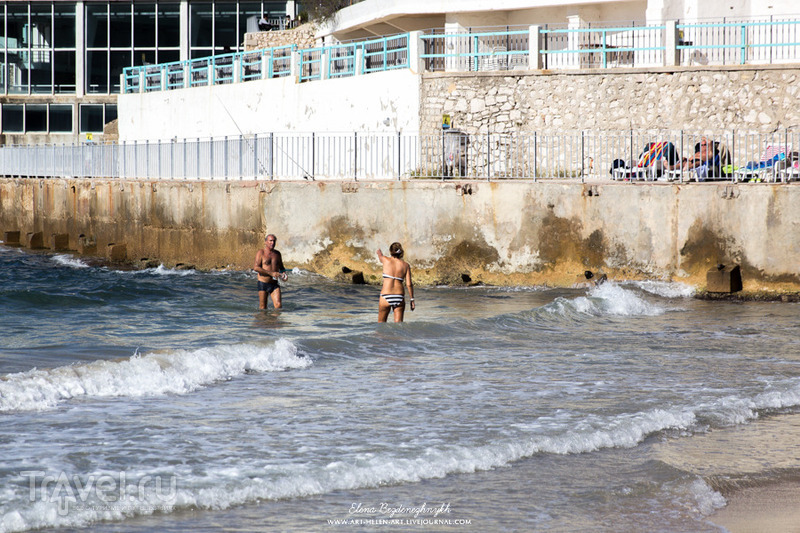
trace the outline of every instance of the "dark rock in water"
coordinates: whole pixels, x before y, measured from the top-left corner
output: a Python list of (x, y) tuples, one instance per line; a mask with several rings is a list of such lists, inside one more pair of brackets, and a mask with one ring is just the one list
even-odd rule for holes
[(354, 271), (346, 267), (342, 267), (342, 272), (336, 275), (335, 280), (339, 282), (345, 283), (358, 284), (366, 284), (366, 282), (363, 273), (360, 271)]

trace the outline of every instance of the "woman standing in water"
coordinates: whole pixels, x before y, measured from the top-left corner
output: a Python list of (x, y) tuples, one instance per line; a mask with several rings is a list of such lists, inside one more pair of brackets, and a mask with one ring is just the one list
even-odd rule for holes
[(411, 311), (415, 309), (413, 285), (410, 266), (402, 259), (404, 252), (400, 243), (395, 242), (390, 245), (390, 257), (384, 256), (381, 250), (377, 249), (377, 255), (383, 266), (383, 281), (381, 293), (379, 300), (379, 309), (378, 318), (379, 322), (386, 322), (390, 311), (393, 311), (395, 322), (403, 322), (405, 303), (403, 282), (405, 282), (409, 292)]

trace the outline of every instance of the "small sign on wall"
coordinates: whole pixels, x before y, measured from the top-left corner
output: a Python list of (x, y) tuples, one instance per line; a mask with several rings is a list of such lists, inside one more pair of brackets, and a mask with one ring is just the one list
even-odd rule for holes
[(442, 117), (442, 129), (450, 129), (451, 125), (451, 116), (448, 114), (443, 114)]

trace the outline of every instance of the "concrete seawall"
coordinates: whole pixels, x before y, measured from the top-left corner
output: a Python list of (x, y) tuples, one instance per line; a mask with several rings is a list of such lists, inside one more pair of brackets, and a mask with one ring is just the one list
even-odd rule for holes
[(266, 232), (277, 234), (285, 263), (334, 277), (343, 266), (364, 271), (367, 280), (378, 281), (379, 270), (374, 251), (396, 240), (403, 243), (419, 283), (462, 283), (571, 285), (583, 270), (603, 271), (613, 279), (670, 279), (704, 287), (706, 271), (719, 263), (740, 263), (746, 290), (793, 292), (800, 290), (800, 210), (800, 185), (708, 183), (682, 185), (662, 183), (634, 184), (613, 182), (589, 185), (564, 181), (509, 181), (496, 182), (444, 181), (358, 182), (147, 182), (135, 180), (0, 179), (0, 227), (1, 231), (42, 232), (46, 243), (51, 234), (70, 234), (70, 248), (76, 249), (78, 234), (95, 240), (101, 255), (109, 243), (125, 243), (129, 260), (154, 259), (169, 265), (183, 263), (205, 268), (249, 269)]

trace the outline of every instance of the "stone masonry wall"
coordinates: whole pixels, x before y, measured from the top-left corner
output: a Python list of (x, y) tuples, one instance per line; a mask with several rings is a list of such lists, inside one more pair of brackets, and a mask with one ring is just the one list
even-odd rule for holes
[(577, 71), (573, 72), (525, 71), (502, 73), (429, 73), (424, 75), (421, 91), (421, 133), (439, 132), (443, 113), (451, 115), (454, 128), (469, 133), (527, 133), (535, 131), (656, 129), (701, 132), (740, 130), (765, 133), (800, 125), (799, 85), (800, 65), (750, 66), (633, 70)]
[(305, 24), (292, 29), (280, 31), (271, 31), (247, 33), (245, 36), (245, 51), (289, 45), (295, 44), (300, 48), (312, 48), (316, 46), (315, 41), (315, 33), (316, 27), (311, 24)]

